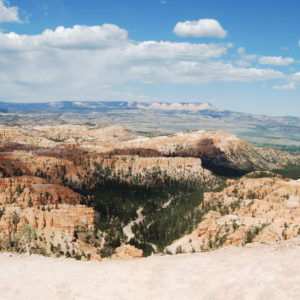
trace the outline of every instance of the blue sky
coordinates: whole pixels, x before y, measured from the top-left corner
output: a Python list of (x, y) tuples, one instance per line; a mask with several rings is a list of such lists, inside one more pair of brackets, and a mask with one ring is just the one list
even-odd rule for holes
[(32, 102), (70, 100), (118, 100), (162, 102), (210, 102), (219, 108), (254, 113), (273, 115), (300, 115), (300, 2), (296, 0), (187, 0), (183, 1), (175, 0), (138, 0), (86, 0), (82, 1), (74, 0), (28, 0), (10, 1), (0, 0), (0, 100), (15, 102)]

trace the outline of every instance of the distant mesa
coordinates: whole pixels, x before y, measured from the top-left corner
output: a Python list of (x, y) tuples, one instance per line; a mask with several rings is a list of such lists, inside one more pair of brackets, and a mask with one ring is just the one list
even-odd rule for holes
[(153, 110), (159, 110), (178, 111), (195, 111), (210, 110), (217, 111), (218, 109), (210, 104), (208, 103), (195, 104), (187, 103), (151, 103), (150, 105), (144, 104), (139, 104), (136, 106), (140, 109)]
[(156, 102), (140, 102), (132, 101), (134, 102), (122, 101), (57, 101), (59, 102), (21, 103), (16, 103), (0, 102), (0, 112), (7, 113), (34, 113), (43, 111), (55, 113), (60, 112), (84, 112), (109, 112), (119, 110), (149, 110), (172, 111), (180, 111), (185, 112), (190, 111), (194, 112), (203, 111), (212, 111), (216, 112), (221, 111), (209, 103), (178, 103)]

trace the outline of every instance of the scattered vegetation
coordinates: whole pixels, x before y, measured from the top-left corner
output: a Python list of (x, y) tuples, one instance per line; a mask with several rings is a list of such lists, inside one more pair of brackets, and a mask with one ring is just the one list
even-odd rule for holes
[(277, 177), (278, 175), (278, 174), (268, 171), (257, 171), (249, 173), (246, 175), (244, 175), (248, 178), (270, 178)]
[[(99, 164), (94, 175), (97, 181), (93, 189), (83, 191), (90, 200), (89, 204), (94, 206), (100, 217), (96, 225), (97, 229), (104, 233), (104, 246), (101, 252), (101, 256), (109, 256), (113, 253), (114, 249), (126, 241), (135, 246), (143, 250), (145, 255), (149, 255), (157, 249), (157, 251), (163, 251), (164, 247), (183, 235), (191, 232), (202, 219), (203, 213), (196, 208), (202, 203), (204, 190), (210, 188), (201, 182), (193, 180), (174, 180), (157, 170), (149, 174), (149, 180), (142, 184), (140, 178), (135, 178), (131, 181), (127, 182), (114, 175), (113, 169), (108, 168), (104, 168)], [(140, 222), (135, 224), (131, 227), (135, 237), (129, 241), (122, 230), (124, 226), (137, 218), (137, 210), (142, 207), (142, 214), (145, 218)], [(220, 178), (218, 182), (224, 182)]]
[(246, 233), (245, 236), (245, 244), (250, 243), (254, 240), (254, 239), (263, 229), (263, 228), (267, 226), (267, 224), (262, 224), (261, 226), (257, 226), (249, 228)]

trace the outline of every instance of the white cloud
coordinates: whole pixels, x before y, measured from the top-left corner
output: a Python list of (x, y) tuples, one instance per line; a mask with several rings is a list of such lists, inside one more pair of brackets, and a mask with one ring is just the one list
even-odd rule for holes
[(270, 69), (246, 68), (236, 67), (229, 63), (218, 62), (214, 61), (204, 63), (198, 62), (180, 62), (174, 66), (173, 70), (173, 74), (178, 76), (175, 77), (175, 81), (190, 82), (197, 83), (215, 81), (237, 81), (244, 82), (259, 81), (263, 81), (278, 78), (282, 78), (285, 76), (280, 72)]
[(243, 47), (239, 47), (237, 51), (238, 54), (242, 54), (245, 53), (245, 48)]
[(47, 29), (41, 35), (20, 35), (13, 32), (6, 34), (0, 32), (0, 51), (24, 51), (41, 50), (42, 48), (49, 47), (65, 49), (95, 49), (112, 47), (115, 45), (120, 46), (120, 43), (127, 42), (127, 31), (118, 27), (118, 26), (111, 24), (105, 24), (101, 26), (81, 26), (77, 25), (72, 28), (65, 28), (62, 26), (57, 27), (55, 31)]
[(245, 48), (243, 47), (239, 47), (237, 51), (238, 54), (240, 55), (241, 59), (250, 61), (254, 61), (256, 59), (257, 55), (253, 54), (246, 54)]
[(205, 59), (213, 57), (217, 58), (226, 53), (227, 47), (222, 44), (199, 44), (149, 41), (136, 43), (127, 39), (127, 31), (111, 24), (105, 24), (101, 26), (81, 26), (77, 25), (72, 28), (57, 27), (55, 31), (47, 29), (41, 35), (20, 35), (12, 32), (7, 34), (0, 32), (0, 52), (15, 51), (25, 52), (23, 51), (45, 50), (51, 48), (70, 50), (100, 50), (117, 48), (118, 50), (122, 47), (124, 52), (120, 59), (146, 60), (165, 59)]
[(233, 48), (234, 46), (235, 45), (231, 42), (228, 42), (227, 45), (228, 48)]
[(246, 54), (246, 51), (244, 47), (240, 47), (237, 49), (237, 53), (241, 56), (240, 57), (236, 62), (237, 65), (241, 67), (247, 67), (251, 66), (251, 63), (256, 60), (257, 55), (253, 54)]
[(251, 62), (250, 62), (247, 60), (242, 58), (240, 59), (235, 62), (239, 67), (247, 67), (251, 66)]
[(179, 22), (175, 25), (174, 30), (173, 30), (176, 35), (184, 37), (192, 36), (193, 37), (199, 37), (197, 38), (203, 37), (224, 38), (226, 37), (227, 33), (222, 27), (217, 20), (211, 19), (200, 19), (197, 21), (191, 21)]
[(13, 7), (6, 6), (3, 0), (0, 0), (0, 23), (7, 22), (21, 22), (21, 21), (18, 14), (18, 7), (15, 6)]
[(287, 84), (279, 85), (275, 85), (274, 84), (273, 89), (288, 90), (295, 90), (297, 85), (299, 85), (300, 83), (300, 72), (295, 72), (297, 73), (294, 73), (286, 75), (286, 79), (290, 82)]
[(116, 86), (133, 82), (137, 83), (187, 83), (196, 84), (215, 81), (263, 81), (276, 78), (283, 78), (284, 74), (269, 68), (257, 68), (237, 67), (226, 61), (226, 52), (230, 44), (178, 43), (159, 41), (145, 41), (139, 42), (128, 39), (126, 30), (112, 24), (105, 24), (101, 26), (75, 26), (71, 28), (59, 27), (55, 30), (47, 30), (38, 35), (22, 35), (14, 33), (0, 33), (0, 87), (2, 99), (30, 101), (37, 100), (74, 100), (87, 99), (91, 100), (123, 98), (121, 93), (113, 90)]
[(282, 85), (275, 85), (272, 87), (273, 89), (286, 90), (292, 90), (296, 89), (295, 84), (293, 83), (288, 83), (290, 84)]
[(297, 73), (290, 74), (288, 77), (291, 82), (295, 83), (300, 84), (300, 72), (295, 72)]
[(300, 80), (300, 72), (297, 72), (293, 74), (294, 77)]
[(101, 26), (81, 26), (77, 25), (72, 28), (65, 28), (62, 26), (58, 27), (55, 31), (49, 30), (45, 30), (43, 34), (40, 36), (42, 44), (57, 48), (84, 49), (91, 49), (104, 48), (111, 47), (115, 45), (118, 45), (122, 42), (127, 41), (127, 31), (118, 27), (118, 26), (111, 24), (105, 24)]
[(128, 59), (149, 61), (153, 60), (178, 59), (184, 60), (199, 59), (218, 58), (223, 54), (225, 54), (227, 48), (221, 44), (201, 44), (179, 43), (167, 42), (145, 41), (137, 44), (132, 42), (125, 50), (125, 55)]
[(270, 65), (281, 66), (286, 66), (294, 62), (294, 59), (289, 57), (285, 58), (284, 58), (280, 56), (263, 56), (259, 58), (259, 63), (262, 64)]

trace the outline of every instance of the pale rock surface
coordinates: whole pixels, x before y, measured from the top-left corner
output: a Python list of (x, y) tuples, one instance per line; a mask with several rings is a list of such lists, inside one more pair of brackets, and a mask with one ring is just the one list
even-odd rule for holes
[(66, 300), (85, 299), (138, 300), (142, 299), (153, 300), (162, 299), (166, 300), (233, 299), (248, 299), (277, 300), (286, 299), (295, 300), (300, 298), (300, 240), (296, 239), (279, 244), (267, 245), (252, 244), (243, 248), (228, 248), (206, 253), (194, 254), (185, 254), (173, 256), (157, 256), (127, 261), (82, 262), (71, 259), (57, 259), (38, 256), (19, 256), (7, 254), (0, 254), (0, 267), (6, 272), (0, 272), (0, 291), (1, 299), (9, 300), (14, 299), (49, 299)]

